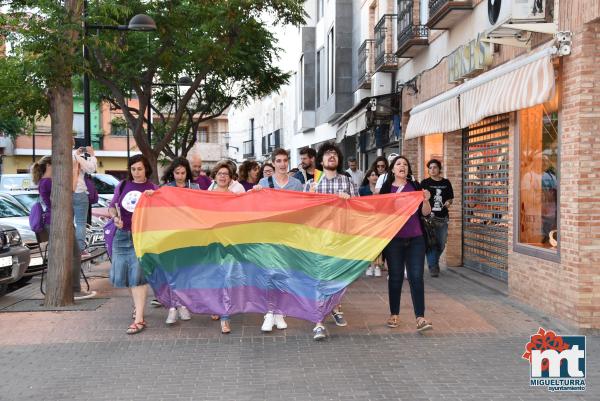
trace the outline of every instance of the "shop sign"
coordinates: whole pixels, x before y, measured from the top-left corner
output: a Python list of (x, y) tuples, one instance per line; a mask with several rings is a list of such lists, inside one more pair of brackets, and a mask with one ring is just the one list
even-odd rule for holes
[(491, 43), (481, 41), (482, 36), (480, 34), (478, 38), (473, 40), (466, 44), (461, 46), (448, 56), (448, 71), (449, 83), (454, 83), (459, 82), (467, 78), (479, 75), (484, 69), (492, 64), (493, 60), (493, 52)]

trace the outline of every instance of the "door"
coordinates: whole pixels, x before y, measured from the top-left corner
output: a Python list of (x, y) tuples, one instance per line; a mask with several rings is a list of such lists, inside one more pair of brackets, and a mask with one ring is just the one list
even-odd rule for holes
[(463, 262), (464, 266), (504, 281), (508, 281), (508, 221), (507, 216), (509, 198), (508, 194), (509, 172), (508, 150), (509, 140), (509, 114), (504, 114), (487, 118), (465, 129), (463, 133)]

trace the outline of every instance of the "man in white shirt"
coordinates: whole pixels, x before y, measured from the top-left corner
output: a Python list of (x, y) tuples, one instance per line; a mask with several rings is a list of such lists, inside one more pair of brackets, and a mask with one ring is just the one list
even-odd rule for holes
[(357, 165), (357, 161), (355, 157), (349, 157), (348, 160), (348, 164), (349, 168), (345, 172), (349, 173), (353, 181), (357, 187), (360, 187), (362, 183), (364, 177), (364, 173), (360, 170), (359, 170)]
[[(96, 172), (97, 164), (97, 160), (95, 156), (94, 149), (90, 146), (84, 147), (80, 147), (74, 150), (73, 155), (73, 194), (72, 203), (74, 215), (75, 226), (77, 243), (81, 252), (82, 258), (89, 257), (89, 253), (85, 252), (85, 237), (88, 214), (90, 206), (89, 202), (87, 185), (84, 178), (86, 173), (89, 174)], [(75, 143), (73, 138), (73, 145)]]

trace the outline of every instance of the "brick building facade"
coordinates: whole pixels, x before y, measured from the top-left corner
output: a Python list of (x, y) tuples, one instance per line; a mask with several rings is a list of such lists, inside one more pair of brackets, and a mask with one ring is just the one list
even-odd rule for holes
[[(444, 174), (453, 182), (455, 201), (450, 210), (451, 219), (445, 261), (448, 266), (465, 266), (507, 281), (510, 295), (536, 308), (573, 323), (583, 330), (600, 328), (600, 190), (596, 183), (600, 166), (600, 69), (600, 1), (558, 1), (554, 1), (554, 21), (558, 31), (569, 31), (573, 34), (571, 55), (551, 58), (556, 80), (554, 95), (546, 103), (497, 115), (491, 115), (468, 127), (450, 132), (431, 132), (413, 139), (404, 138), (401, 151), (414, 161), (419, 178), (426, 178), (424, 163), (433, 154), (443, 153)], [(414, 69), (420, 62), (415, 58), (411, 67), (400, 68), (397, 81), (412, 84), (414, 90), (402, 90), (402, 126), (407, 128), (413, 108), (450, 91), (458, 85), (449, 82), (448, 57), (442, 57), (433, 68)], [(555, 36), (534, 32), (529, 39), (529, 49), (495, 44), (492, 62), (484, 74), (510, 63), (527, 57), (556, 43)], [(554, 182), (555, 210), (550, 207), (546, 195), (548, 182)], [(438, 30), (429, 34), (429, 52), (433, 48)], [(485, 217), (469, 218), (486, 208), (492, 211)], [(473, 168), (472, 159), (486, 160)], [(472, 264), (473, 252), (482, 257)], [(554, 210), (556, 217), (549, 223), (548, 217)], [(487, 6), (476, 0), (474, 6)], [(446, 55), (455, 49), (445, 48)], [(478, 231), (468, 227), (478, 225)], [(550, 133), (548, 127), (558, 129)]]

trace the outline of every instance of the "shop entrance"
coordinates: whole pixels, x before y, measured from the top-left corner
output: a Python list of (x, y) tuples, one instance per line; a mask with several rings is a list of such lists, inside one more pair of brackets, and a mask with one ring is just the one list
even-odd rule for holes
[(509, 138), (509, 114), (505, 114), (487, 118), (465, 129), (463, 133), (463, 260), (464, 266), (504, 281), (508, 280), (508, 206), (509, 198), (508, 194), (509, 166), (508, 156)]

